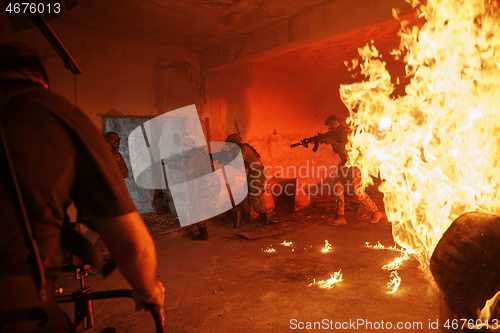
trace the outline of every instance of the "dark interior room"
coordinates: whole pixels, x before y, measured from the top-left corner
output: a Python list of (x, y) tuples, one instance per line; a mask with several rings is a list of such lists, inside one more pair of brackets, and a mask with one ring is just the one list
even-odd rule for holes
[[(128, 190), (155, 243), (158, 258), (157, 279), (165, 285), (165, 332), (272, 332), (342, 330), (369, 332), (494, 332), (500, 319), (500, 221), (499, 115), (496, 97), (500, 90), (500, 9), (496, 0), (191, 0), (179, 1), (157, 0), (87, 0), (31, 1), (43, 22), (33, 23), (34, 17), (23, 13), (22, 2), (4, 0), (6, 9), (0, 13), (0, 43), (21, 42), (35, 48), (43, 57), (52, 90), (76, 105), (102, 134), (115, 132), (120, 146), (113, 152), (126, 171), (123, 176)], [(85, 323), (88, 332), (157, 332), (150, 312), (136, 312), (130, 298), (113, 298), (92, 301), (94, 323)], [(201, 149), (209, 160), (210, 174), (226, 186), (218, 187), (213, 211), (193, 212), (210, 201), (207, 183), (174, 181), (184, 151)], [(56, 282), (57, 295), (70, 295), (85, 283), (93, 292), (131, 288), (118, 270), (105, 278), (89, 269), (83, 279), (72, 271), (63, 271)], [(265, 170), (257, 205), (254, 201), (246, 154), (251, 154)], [(107, 262), (113, 257), (97, 233), (82, 226), (81, 231)], [(347, 130), (342, 152), (325, 136), (337, 127)], [(240, 148), (230, 159), (216, 158), (221, 146)], [(82, 73), (76, 73), (53, 44), (62, 46)], [(74, 319), (73, 301), (59, 304)], [(77, 223), (77, 208), (69, 206), (68, 216)]]

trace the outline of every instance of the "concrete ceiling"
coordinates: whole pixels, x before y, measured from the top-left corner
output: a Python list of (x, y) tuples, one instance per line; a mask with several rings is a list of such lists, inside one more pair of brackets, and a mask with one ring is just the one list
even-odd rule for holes
[[(329, 70), (356, 56), (356, 49), (374, 38), (378, 49), (387, 50), (396, 46), (399, 22), (392, 19), (391, 9), (397, 6), (402, 16), (414, 11), (404, 0), (181, 0), (82, 0), (70, 11), (58, 19), (62, 23), (121, 36), (125, 36), (178, 46), (193, 51), (200, 52), (202, 69), (207, 70), (227, 67), (247, 62), (256, 62), (262, 65), (290, 71), (305, 72)], [(266, 46), (255, 46), (260, 43)]]
[(359, 58), (358, 49), (372, 42), (375, 46), (383, 55), (386, 60), (390, 52), (399, 46), (398, 32), (400, 28), (400, 22), (397, 20), (391, 20), (382, 23), (357, 30), (337, 36), (293, 50), (277, 56), (259, 61), (259, 65), (290, 71), (298, 71), (304, 73), (316, 73), (336, 71), (341, 67), (346, 68), (344, 62), (349, 61), (355, 58)]
[(149, 40), (178, 46), (193, 51), (200, 51), (208, 48), (236, 35), (249, 33), (277, 21), (291, 17), (310, 7), (314, 7), (326, 1), (323, 0), (180, 0), (81, 0), (73, 9), (61, 18), (70, 24), (118, 35), (125, 35), (133, 38)]

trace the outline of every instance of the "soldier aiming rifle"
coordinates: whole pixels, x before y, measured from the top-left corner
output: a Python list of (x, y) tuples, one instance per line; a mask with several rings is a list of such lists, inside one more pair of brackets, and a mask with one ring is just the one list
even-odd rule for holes
[(341, 160), (339, 167), (337, 174), (339, 178), (338, 184), (341, 185), (335, 187), (339, 192), (334, 194), (334, 203), (336, 214), (335, 219), (332, 224), (335, 225), (345, 224), (347, 223), (344, 217), (344, 213), (345, 203), (343, 189), (350, 182), (354, 188), (354, 193), (358, 201), (362, 203), (371, 213), (370, 223), (378, 223), (383, 214), (378, 209), (376, 205), (369, 196), (365, 193), (361, 178), (361, 174), (358, 167), (345, 167), (348, 157), (346, 146), (348, 142), (349, 128), (343, 126), (335, 115), (331, 115), (323, 122), (328, 127), (328, 131), (323, 134), (319, 133), (315, 136), (304, 140), (290, 146), (293, 147), (303, 145), (307, 148), (309, 143), (314, 143), (313, 151), (316, 152), (320, 143), (327, 144), (331, 146), (334, 154), (338, 154)]
[(312, 150), (313, 152), (317, 152), (319, 145), (323, 139), (325, 139), (328, 135), (328, 133), (318, 133), (317, 135), (309, 138), (306, 138), (297, 143), (290, 145), (291, 148), (296, 147), (302, 145), (307, 148), (310, 143), (314, 144), (314, 146)]

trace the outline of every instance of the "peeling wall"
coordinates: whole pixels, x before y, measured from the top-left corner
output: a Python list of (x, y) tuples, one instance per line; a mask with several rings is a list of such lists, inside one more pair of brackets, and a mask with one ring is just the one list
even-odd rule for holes
[[(62, 61), (36, 27), (13, 34), (6, 22), (0, 22), (0, 42), (21, 42), (36, 48), (41, 55), (46, 55), (47, 59), (44, 63), (49, 76), (51, 89), (77, 104), (99, 129), (104, 131), (113, 130), (123, 138), (120, 150), (130, 168), (127, 140), (132, 125), (142, 123), (146, 119), (130, 119), (121, 123), (119, 118), (110, 118), (104, 127), (102, 118), (97, 114), (107, 114), (120, 117), (143, 116), (147, 119), (165, 112), (203, 100), (203, 88), (199, 67), (198, 54), (174, 46), (162, 45), (114, 37), (92, 31), (81, 31), (76, 28), (58, 27), (56, 19), (50, 23), (73, 57), (82, 69), (83, 73), (75, 77), (70, 71), (64, 68)], [(153, 191), (141, 189), (135, 186), (131, 168), (130, 175), (126, 180), (131, 195), (141, 213), (152, 212)]]
[(338, 95), (338, 87), (331, 86), (331, 82), (320, 84), (312, 84), (312, 79), (308, 76), (255, 65), (244, 65), (230, 69), (205, 73), (206, 79), (207, 102), (203, 107), (203, 115), (210, 118), (212, 141), (223, 140), (228, 135), (238, 131), (244, 140), (254, 146), (261, 154), (263, 163), (267, 166), (267, 177), (279, 176), (283, 178), (300, 178), (301, 183), (306, 185), (320, 182), (326, 175), (325, 171), (317, 167), (321, 165), (329, 167), (338, 164), (338, 159), (333, 156), (331, 147), (322, 145), (317, 153), (312, 152), (312, 147), (307, 148), (301, 147), (290, 148), (290, 145), (327, 130), (324, 121), (332, 112), (341, 116), (347, 116), (347, 110), (342, 110), (333, 106), (334, 102), (341, 105)]
[[(344, 123), (349, 114), (339, 97), (339, 85), (350, 83), (361, 78), (353, 79), (344, 66), (329, 73), (304, 75), (251, 64), (204, 74), (207, 102), (203, 106), (203, 117), (209, 117), (212, 141), (224, 140), (227, 135), (238, 131), (244, 140), (252, 145), (261, 153), (268, 177), (279, 176), (283, 178), (299, 178), (300, 183), (306, 187), (313, 185), (310, 189), (314, 194), (323, 183), (332, 185), (332, 179), (324, 179), (333, 173), (340, 160), (329, 145), (321, 145), (315, 154), (312, 150), (312, 146), (290, 148), (290, 145), (317, 134), (326, 132), (328, 128), (323, 123), (330, 114), (336, 114)], [(404, 77), (404, 68), (396, 64), (388, 64), (392, 74)], [(402, 93), (402, 85), (395, 92)]]
[[(59, 26), (56, 18), (50, 23), (73, 57), (82, 68), (83, 74), (76, 76), (76, 103), (90, 118), (97, 127), (102, 128), (101, 119), (97, 114), (103, 114), (113, 109), (125, 115), (154, 115), (193, 103), (200, 89), (200, 79), (198, 54), (178, 47), (124, 38), (90, 30), (81, 30), (75, 27)], [(0, 42), (23, 42), (38, 49), (41, 54), (46, 54), (48, 58), (45, 63), (51, 82), (51, 89), (63, 95), (71, 101), (75, 103), (75, 76), (68, 70), (64, 68), (62, 61), (37, 28), (33, 28), (12, 34), (8, 22), (0, 22)]]
[[(293, 73), (252, 64), (243, 65), (201, 73), (199, 54), (176, 47), (116, 37), (93, 31), (82, 31), (77, 28), (59, 27), (54, 19), (52, 25), (85, 73), (76, 77), (77, 104), (98, 127), (102, 129), (101, 117), (96, 114), (104, 114), (111, 110), (116, 114), (151, 117), (180, 107), (196, 103), (208, 141), (223, 141), (229, 133), (238, 133), (261, 153), (269, 178), (278, 174), (283, 178), (300, 178), (303, 184), (316, 184), (326, 177), (329, 168), (340, 161), (333, 155), (331, 147), (324, 145), (315, 153), (309, 148), (300, 147), (290, 148), (291, 144), (326, 131), (324, 120), (332, 113), (344, 120), (349, 114), (338, 97), (339, 84), (353, 82), (343, 67), (322, 75)], [(20, 41), (36, 47), (42, 54), (46, 53), (49, 57), (45, 63), (51, 80), (51, 89), (75, 102), (75, 77), (63, 67), (62, 62), (39, 31), (35, 28), (13, 34), (6, 31), (10, 30), (3, 21), (0, 32), (1, 42)]]

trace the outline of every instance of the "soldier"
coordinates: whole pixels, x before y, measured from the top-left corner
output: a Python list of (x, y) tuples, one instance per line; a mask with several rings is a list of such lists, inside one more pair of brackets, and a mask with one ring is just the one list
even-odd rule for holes
[(248, 195), (246, 199), (244, 200), (242, 209), (243, 211), (243, 221), (248, 222), (250, 221), (250, 205), (260, 216), (260, 220), (262, 224), (267, 224), (268, 222), (266, 211), (261, 198), (264, 191), (266, 179), (265, 170), (260, 158), (260, 154), (256, 150), (256, 149), (247, 143), (243, 143), (241, 137), (237, 134), (232, 134), (227, 137), (225, 141), (233, 143), (239, 146), (241, 150), (244, 163), (247, 173)]
[[(213, 171), (209, 153), (206, 147), (196, 147), (190, 137), (185, 137), (183, 146), (193, 148), (183, 152), (176, 160), (169, 165), (169, 167), (183, 172), (186, 183), (188, 187), (187, 191), (189, 195), (188, 200), (196, 206), (190, 211), (191, 217), (198, 220), (204, 216), (214, 216), (212, 209), (214, 209), (219, 199), (217, 196), (207, 195), (215, 188), (220, 187), (220, 182), (218, 176)], [(205, 220), (194, 224), (198, 229), (198, 233), (190, 239), (193, 240), (205, 240), (209, 237), (207, 229), (207, 224)], [(180, 135), (176, 133), (174, 136), (174, 142), (176, 146), (181, 146)]]
[(377, 206), (365, 192), (361, 180), (361, 173), (358, 167), (345, 167), (348, 157), (347, 152), (345, 147), (348, 141), (349, 129), (343, 126), (335, 115), (331, 115), (325, 120), (325, 124), (329, 129), (325, 137), (320, 142), (331, 145), (334, 153), (338, 154), (341, 159), (338, 175), (340, 181), (335, 184), (334, 203), (337, 214), (336, 218), (333, 222), (334, 225), (339, 225), (347, 223), (344, 217), (344, 210), (345, 204), (343, 188), (348, 184), (352, 183), (354, 189), (354, 193), (359, 201), (371, 212), (371, 223), (378, 223), (382, 215)]
[(120, 170), (123, 178), (127, 178), (129, 174), (129, 171), (126, 163), (125, 162), (123, 157), (119, 151), (119, 148), (121, 140), (117, 133), (111, 131), (104, 134), (104, 137), (109, 146), (112, 153), (116, 160)]

